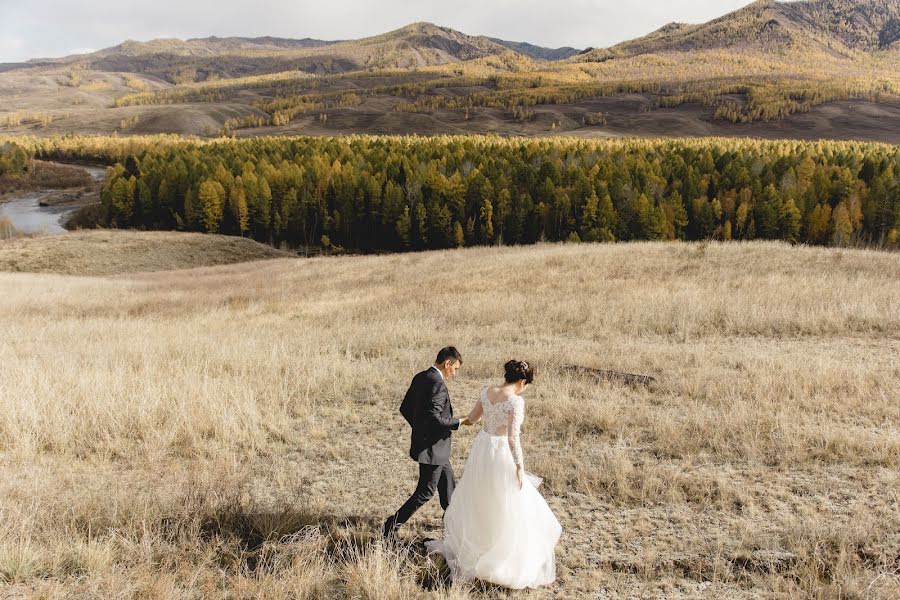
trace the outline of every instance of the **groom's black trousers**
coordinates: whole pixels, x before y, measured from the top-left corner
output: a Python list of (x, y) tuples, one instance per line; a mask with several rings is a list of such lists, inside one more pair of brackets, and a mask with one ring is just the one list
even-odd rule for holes
[(414, 492), (395, 514), (388, 519), (384, 528), (386, 533), (397, 528), (404, 523), (420, 508), (434, 496), (435, 490), (438, 490), (441, 507), (446, 510), (449, 505), (455, 485), (454, 473), (450, 464), (434, 465), (420, 463), (418, 484)]

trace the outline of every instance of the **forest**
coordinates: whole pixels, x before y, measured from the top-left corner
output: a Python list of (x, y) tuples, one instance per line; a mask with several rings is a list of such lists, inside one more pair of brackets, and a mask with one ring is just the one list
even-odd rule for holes
[(99, 225), (107, 227), (196, 231), (248, 236), (270, 244), (314, 251), (380, 252), (507, 244), (530, 244), (541, 241), (720, 240), (780, 239), (793, 243), (839, 246), (858, 245), (897, 248), (900, 225), (900, 147), (876, 143), (773, 141), (724, 138), (592, 141), (569, 138), (533, 139), (480, 136), (409, 137), (374, 136), (225, 139), (209, 141), (168, 136), (118, 138), (69, 136), (60, 138), (12, 138), (1, 145), (0, 165), (21, 165), (23, 155), (47, 159), (102, 161), (111, 164), (103, 190)]

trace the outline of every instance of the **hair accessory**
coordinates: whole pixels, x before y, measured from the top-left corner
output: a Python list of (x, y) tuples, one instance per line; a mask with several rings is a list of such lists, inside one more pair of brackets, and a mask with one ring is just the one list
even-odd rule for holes
[(525, 361), (521, 361), (521, 366), (523, 370), (527, 371), (529, 367), (528, 368), (528, 363)]

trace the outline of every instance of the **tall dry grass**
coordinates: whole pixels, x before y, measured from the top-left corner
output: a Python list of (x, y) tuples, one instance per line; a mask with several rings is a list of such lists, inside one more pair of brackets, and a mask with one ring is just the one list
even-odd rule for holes
[[(386, 549), (376, 540), (379, 522), (402, 502), (414, 484), (414, 466), (405, 456), (408, 430), (395, 409), (410, 377), (449, 342), (462, 349), (465, 365), (450, 388), (457, 412), (466, 412), (483, 382), (496, 377), (504, 360), (521, 356), (538, 365), (538, 381), (527, 393), (525, 444), (528, 469), (545, 476), (544, 494), (564, 526), (556, 584), (520, 597), (889, 598), (900, 592), (900, 401), (900, 256), (893, 254), (770, 244), (642, 244), (464, 250), (389, 256), (283, 260), (109, 278), (0, 274), (0, 511), (7, 526), (0, 536), (0, 577), (13, 595), (47, 597), (360, 597), (369, 598), (496, 597), (504, 592), (487, 585), (446, 588), (441, 567), (423, 556), (419, 541), (440, 535), (440, 509), (427, 505), (404, 530), (401, 549)], [(559, 368), (568, 363), (650, 374), (657, 379), (650, 387), (629, 387), (572, 376)], [(457, 434), (453, 464), (461, 472), (474, 429)]]
[(0, 240), (9, 240), (20, 236), (21, 234), (15, 227), (9, 218), (3, 215), (0, 219)]

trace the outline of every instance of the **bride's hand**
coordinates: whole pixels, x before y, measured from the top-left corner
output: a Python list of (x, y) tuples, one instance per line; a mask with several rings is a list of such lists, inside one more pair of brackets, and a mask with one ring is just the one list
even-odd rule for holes
[(521, 490), (523, 488), (524, 470), (520, 465), (516, 467), (516, 475), (519, 489)]

